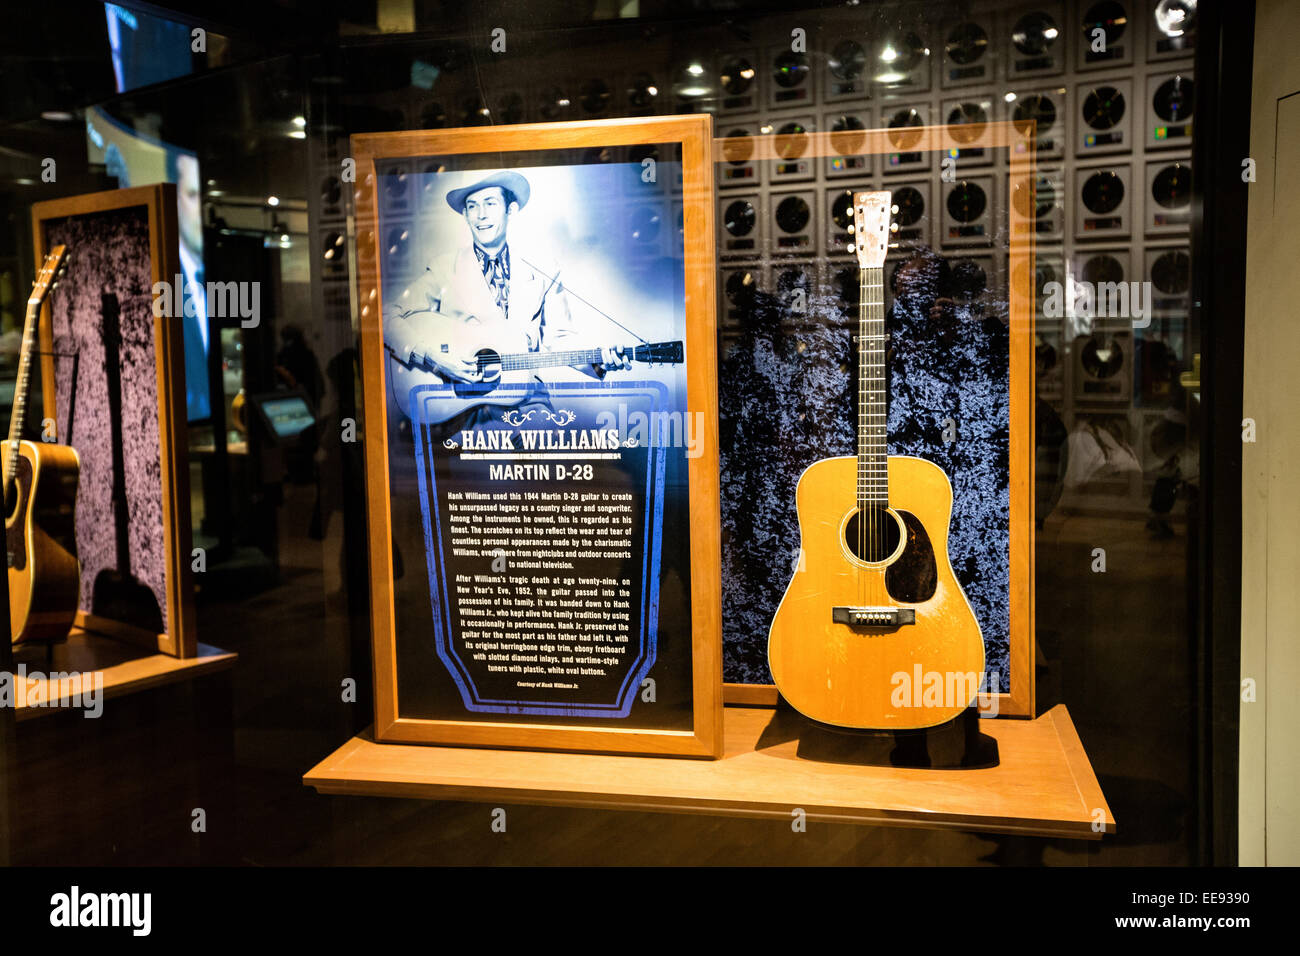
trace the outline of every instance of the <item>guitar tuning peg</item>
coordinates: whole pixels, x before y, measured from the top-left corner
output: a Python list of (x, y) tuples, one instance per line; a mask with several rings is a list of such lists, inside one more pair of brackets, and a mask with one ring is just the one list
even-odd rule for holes
[(854, 224), (849, 224), (847, 227), (847, 233), (851, 234), (855, 233), (855, 228)]
[(899, 206), (896, 204), (892, 205), (890, 210), (892, 215), (897, 215), (899, 211)]
[(896, 242), (888, 243), (887, 247), (890, 249), (896, 250), (900, 248), (900, 243)]
[(890, 223), (890, 233), (897, 233), (899, 228), (898, 223)]
[(856, 250), (855, 245), (849, 242), (846, 246), (846, 251), (853, 254)]

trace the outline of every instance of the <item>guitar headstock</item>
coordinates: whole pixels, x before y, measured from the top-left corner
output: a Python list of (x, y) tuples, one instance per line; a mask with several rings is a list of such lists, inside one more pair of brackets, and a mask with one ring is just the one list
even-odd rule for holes
[(638, 363), (657, 364), (681, 364), (684, 360), (684, 349), (682, 341), (672, 341), (634, 346), (633, 357)]
[(853, 250), (856, 254), (860, 268), (879, 268), (884, 266), (892, 232), (897, 232), (897, 225), (891, 223), (891, 215), (897, 212), (897, 206), (891, 206), (891, 193), (887, 191), (855, 192), (853, 197), (854, 217), (854, 237)]
[(58, 280), (66, 274), (67, 251), (65, 245), (57, 245), (47, 254), (34, 282), (32, 292), (28, 302), (29, 306), (39, 307), (52, 289), (57, 285)]

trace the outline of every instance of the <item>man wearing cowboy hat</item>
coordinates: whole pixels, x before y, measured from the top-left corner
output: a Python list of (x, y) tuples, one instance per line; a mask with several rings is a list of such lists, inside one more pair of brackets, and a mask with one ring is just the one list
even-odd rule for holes
[[(526, 206), (531, 195), (528, 181), (518, 173), (505, 171), (490, 174), (467, 186), (450, 190), (445, 197), (450, 208), (464, 218), (472, 243), (434, 262), (386, 309), (385, 343), (398, 359), (405, 362), (415, 355), (449, 381), (479, 381), (483, 377), (473, 357), (476, 350), (486, 345), (502, 353), (546, 350), (557, 351), (590, 347), (576, 332), (557, 267), (552, 264), (535, 265), (538, 257), (513, 250), (506, 239), (510, 220)], [(440, 343), (438, 349), (429, 348), (430, 331), (451, 322), (470, 320), (481, 326), (487, 341), (477, 341), (466, 335), (460, 345)], [(599, 379), (609, 370), (631, 367), (621, 349), (603, 348), (602, 362), (582, 369)], [(489, 407), (481, 406), (470, 411), (471, 420), (455, 422), (457, 427), (468, 427), (495, 416)]]

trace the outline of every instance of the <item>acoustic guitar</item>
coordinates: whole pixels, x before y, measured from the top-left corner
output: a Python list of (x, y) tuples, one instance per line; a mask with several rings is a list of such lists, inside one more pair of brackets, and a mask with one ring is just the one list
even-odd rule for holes
[[(566, 367), (579, 368), (602, 362), (603, 356), (600, 348), (551, 351), (531, 351), (517, 324), (423, 312), (402, 319), (412, 325), (409, 341), (420, 342), (425, 351), (406, 351), (404, 355), (386, 345), (389, 356), (388, 381), (401, 412), (410, 418), (409, 395), (416, 385), (451, 383), (455, 397), (442, 398), (425, 411), (434, 415), (427, 421), (437, 424), (478, 405), (514, 406), (531, 397), (537, 369)], [(684, 347), (681, 341), (626, 346), (621, 350), (635, 362), (650, 364), (681, 364), (684, 360)], [(433, 357), (466, 353), (474, 355), (476, 381), (456, 381), (440, 373)]]
[(974, 700), (984, 679), (985, 649), (979, 624), (951, 568), (946, 546), (953, 498), (950, 480), (940, 467), (921, 458), (887, 455), (884, 282), (883, 271), (891, 230), (890, 192), (861, 192), (854, 195), (854, 246), (860, 269), (858, 455), (820, 460), (806, 469), (797, 484), (796, 503), (801, 535), (801, 559), (770, 627), (768, 661), (779, 692), (798, 712), (821, 723), (857, 729), (894, 730), (932, 727), (956, 717)]
[(0, 448), (3, 479), (11, 636), (13, 643), (65, 638), (74, 621), (79, 601), (79, 566), (75, 551), (75, 504), (80, 461), (73, 447), (52, 443), (35, 443), (21, 439), (30, 382), (30, 370), (40, 309), (65, 265), (66, 247), (55, 246), (46, 258), (36, 280), (27, 306), (8, 439)]

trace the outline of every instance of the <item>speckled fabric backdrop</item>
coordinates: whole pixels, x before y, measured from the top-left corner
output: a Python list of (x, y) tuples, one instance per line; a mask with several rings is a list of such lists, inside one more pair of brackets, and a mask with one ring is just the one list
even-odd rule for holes
[[(791, 316), (775, 297), (759, 292), (747, 306), (740, 329), (723, 329), (720, 379), (723, 570), (724, 678), (729, 683), (771, 683), (765, 649), (770, 622), (791, 575), (799, 541), (794, 488), (803, 469), (818, 459), (856, 453), (857, 315), (834, 296), (809, 295), (807, 315)], [(952, 482), (955, 494), (948, 555), (980, 623), (987, 649), (987, 670), (998, 674), (995, 690), (1008, 691), (1009, 611), (1009, 353), (1005, 296), (992, 295), (964, 263), (950, 264), (932, 256), (913, 259), (889, 311), (889, 454), (921, 456), (943, 467)], [(946, 419), (955, 424), (956, 441), (944, 442)]]
[[(51, 220), (47, 224), (47, 244), (66, 243), (72, 256), (68, 273), (52, 300), (55, 365), (56, 409), (59, 437), (77, 448), (81, 463), (76, 512), (76, 536), (81, 569), (80, 609), (104, 615), (105, 611), (95, 607), (95, 582), (102, 572), (119, 572), (118, 535), (128, 535), (131, 574), (151, 592), (157, 608), (139, 608), (137, 619), (125, 622), (167, 631), (164, 540), (149, 232), (146, 206)], [(126, 528), (119, 527), (113, 503), (113, 450), (102, 321), (104, 294), (117, 297), (121, 331), (120, 366), (123, 448), (129, 521)]]

